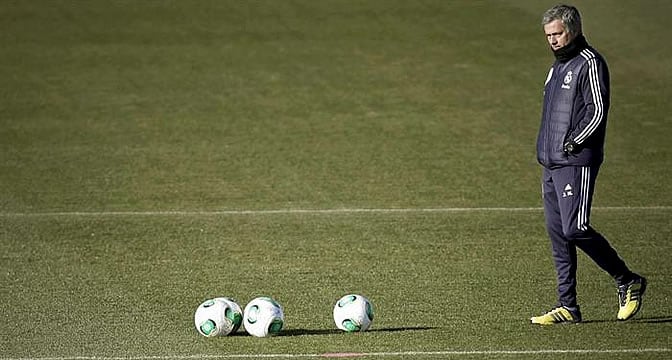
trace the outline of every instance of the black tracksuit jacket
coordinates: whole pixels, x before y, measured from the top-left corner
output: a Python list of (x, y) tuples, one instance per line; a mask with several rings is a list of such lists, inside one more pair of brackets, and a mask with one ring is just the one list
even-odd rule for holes
[[(586, 45), (572, 58), (564, 62), (556, 60), (549, 72), (545, 85), (542, 117), (537, 142), (537, 154), (538, 162), (545, 167), (551, 169), (567, 166), (599, 166), (602, 162), (610, 94), (609, 73), (606, 61), (596, 50)], [(564, 145), (570, 141), (575, 144), (573, 153), (566, 152)]]

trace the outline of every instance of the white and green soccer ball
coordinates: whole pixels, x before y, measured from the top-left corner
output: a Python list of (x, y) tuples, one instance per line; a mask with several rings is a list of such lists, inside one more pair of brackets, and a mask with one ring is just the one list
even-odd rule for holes
[(231, 298), (223, 297), (208, 299), (199, 305), (194, 315), (194, 320), (195, 326), (199, 334), (207, 337), (224, 336), (231, 334), (238, 330), (242, 323), (243, 312), (237, 302)]
[(333, 316), (336, 326), (343, 331), (349, 332), (366, 331), (372, 324), (374, 317), (373, 307), (370, 301), (364, 296), (356, 294), (350, 294), (344, 296), (337, 301), (333, 310)]
[(272, 298), (268, 297), (257, 297), (249, 302), (245, 307), (244, 311), (243, 320), (245, 329), (249, 334), (258, 337), (264, 337), (276, 335), (280, 332), (284, 324), (284, 315), (282, 306)]

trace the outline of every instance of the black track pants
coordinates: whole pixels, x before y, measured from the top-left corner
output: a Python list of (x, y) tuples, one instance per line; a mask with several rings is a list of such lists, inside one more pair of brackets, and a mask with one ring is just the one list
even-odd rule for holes
[(542, 191), (547, 231), (550, 237), (553, 257), (556, 269), (558, 290), (559, 304), (572, 307), (577, 305), (576, 286), (577, 254), (577, 247), (587, 254), (596, 264), (614, 278), (618, 284), (629, 281), (633, 274), (604, 237), (590, 226), (590, 212), (594, 187), (599, 167), (581, 167), (569, 166), (551, 170), (544, 168), (542, 180)]

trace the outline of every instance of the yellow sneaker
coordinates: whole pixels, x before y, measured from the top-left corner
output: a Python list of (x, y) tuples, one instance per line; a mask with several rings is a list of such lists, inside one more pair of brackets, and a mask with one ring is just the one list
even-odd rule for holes
[(618, 286), (619, 310), (617, 316), (618, 320), (628, 320), (638, 313), (642, 305), (642, 299), (646, 288), (647, 282), (644, 277), (639, 277), (626, 284)]
[(562, 323), (577, 323), (581, 322), (581, 314), (578, 306), (575, 308), (571, 308), (563, 306), (559, 306), (542, 315), (530, 318), (532, 324), (549, 325), (557, 324)]

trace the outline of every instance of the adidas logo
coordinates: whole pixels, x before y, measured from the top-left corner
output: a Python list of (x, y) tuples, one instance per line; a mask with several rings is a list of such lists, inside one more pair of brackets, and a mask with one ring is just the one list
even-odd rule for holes
[(568, 183), (565, 187), (563, 192), (562, 195), (563, 198), (569, 197), (574, 195), (573, 193), (573, 189), (571, 185), (569, 184)]

